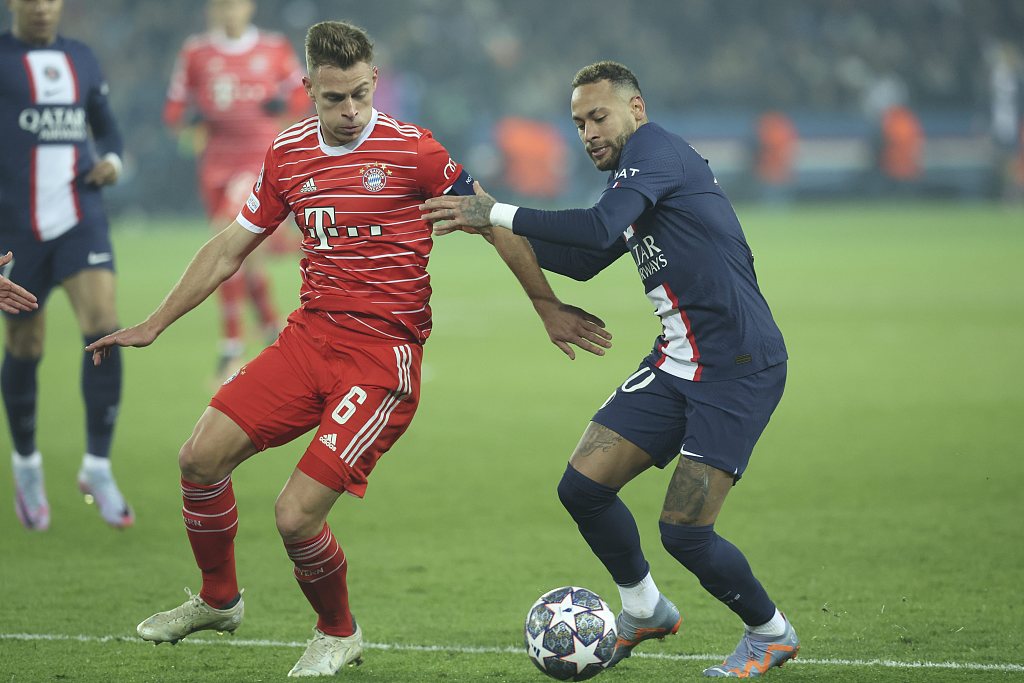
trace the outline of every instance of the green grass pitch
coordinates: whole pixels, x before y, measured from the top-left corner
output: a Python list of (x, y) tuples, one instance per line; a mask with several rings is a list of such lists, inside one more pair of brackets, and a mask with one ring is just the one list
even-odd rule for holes
[[(763, 290), (786, 337), (791, 358), (787, 392), (717, 526), (745, 552), (759, 577), (796, 625), (803, 645), (799, 661), (769, 675), (775, 681), (986, 681), (1024, 678), (1022, 435), (1024, 324), (1024, 211), (987, 206), (947, 204), (740, 208)], [(458, 234), (438, 240), (432, 259), (435, 331), (427, 346), (421, 408), (409, 432), (379, 464), (364, 502), (343, 497), (329, 520), (349, 558), (353, 609), (370, 643), (363, 665), (340, 674), (350, 681), (543, 681), (520, 648), (526, 609), (544, 590), (571, 583), (593, 588), (618, 609), (616, 590), (558, 503), (554, 489), (567, 458), (592, 413), (646, 352), (658, 329), (628, 257), (588, 284), (551, 278), (562, 297), (603, 317), (616, 337), (609, 356), (568, 361), (550, 343), (517, 285), (482, 239)], [(126, 384), (114, 455), (119, 482), (137, 511), (137, 526), (123, 533), (108, 529), (77, 492), (74, 481), (84, 441), (78, 388), (79, 338), (62, 292), (49, 305), (47, 352), (42, 366), (39, 429), (53, 520), (47, 534), (23, 532), (12, 510), (10, 468), (0, 470), (0, 681), (282, 681), (314, 624), (274, 527), (273, 501), (305, 445), (301, 442), (256, 456), (234, 474), (241, 522), (235, 551), (248, 606), (245, 623), (234, 637), (198, 633), (176, 647), (142, 644), (133, 629), (149, 613), (178, 605), (199, 581), (181, 524), (176, 454), (209, 398), (218, 322), (212, 301), (178, 322), (149, 349), (126, 351)], [(636, 657), (601, 675), (603, 682), (699, 680), (702, 668), (734, 647), (740, 623), (662, 551), (656, 521), (669, 473), (653, 470), (625, 489), (624, 497), (638, 519), (655, 579), (684, 612), (682, 635), (639, 647)], [(116, 228), (121, 320), (136, 323), (158, 303), (207, 235), (197, 221), (121, 221)], [(278, 302), (288, 311), (298, 295), (298, 269), (292, 259), (272, 262)], [(11, 449), (5, 428), (0, 451)]]

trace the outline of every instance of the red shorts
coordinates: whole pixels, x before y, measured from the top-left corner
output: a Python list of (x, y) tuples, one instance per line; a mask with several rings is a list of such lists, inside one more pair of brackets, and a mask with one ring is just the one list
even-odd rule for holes
[(316, 427), (315, 435), (297, 466), (302, 472), (333, 490), (364, 496), (368, 477), (378, 460), (409, 427), (419, 401), (422, 346), (413, 342), (399, 344), (339, 328), (318, 314), (300, 309), (289, 315), (288, 323), (276, 342), (244, 367), (220, 388), (209, 404), (238, 423), (259, 450), (287, 443)]

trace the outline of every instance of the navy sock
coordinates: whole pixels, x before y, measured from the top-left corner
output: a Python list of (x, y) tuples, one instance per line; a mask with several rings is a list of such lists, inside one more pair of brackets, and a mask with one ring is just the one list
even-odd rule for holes
[(569, 464), (558, 486), (558, 494), (562, 503), (577, 524), (582, 535), (594, 553), (603, 563), (616, 583), (620, 585), (632, 585), (643, 579), (649, 571), (649, 565), (642, 552), (639, 533), (634, 519), (630, 511), (617, 495), (618, 490), (598, 483), (581, 474)]
[(17, 359), (8, 352), (4, 356), (0, 376), (0, 388), (5, 406), (14, 449), (21, 455), (27, 456), (33, 454), (36, 449), (37, 369), (41, 359)]
[(662, 542), (667, 551), (697, 577), (704, 588), (740, 616), (745, 624), (754, 626), (768, 622), (775, 615), (775, 605), (754, 575), (745, 557), (736, 547), (715, 533), (713, 525), (701, 526), (685, 526), (660, 522)]
[[(110, 450), (119, 406), (122, 381), (122, 366), (120, 348), (114, 345), (98, 367), (93, 364), (91, 354), (83, 354), (81, 378), (81, 389), (86, 411), (87, 452), (98, 457), (109, 457)], [(86, 346), (105, 335), (100, 335), (93, 337), (85, 337)]]

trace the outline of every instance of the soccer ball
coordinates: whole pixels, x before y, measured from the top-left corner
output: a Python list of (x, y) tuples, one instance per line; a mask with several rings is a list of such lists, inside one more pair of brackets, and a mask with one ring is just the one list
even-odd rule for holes
[(574, 586), (566, 586), (549, 591), (540, 597), (529, 610), (525, 621), (524, 634), (525, 647), (532, 662), (544, 673), (558, 680), (579, 681), (591, 678), (603, 671), (614, 652), (617, 637), (615, 615), (606, 603), (594, 591)]

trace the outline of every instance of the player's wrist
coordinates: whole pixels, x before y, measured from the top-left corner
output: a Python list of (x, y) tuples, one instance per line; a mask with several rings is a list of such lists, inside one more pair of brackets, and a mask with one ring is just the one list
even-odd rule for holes
[(117, 153), (109, 152), (102, 157), (102, 160), (108, 162), (113, 168), (117, 178), (121, 177), (123, 169), (123, 162)]
[(520, 207), (514, 205), (495, 202), (491, 208), (489, 214), (489, 218), (491, 225), (512, 229), (515, 215)]

